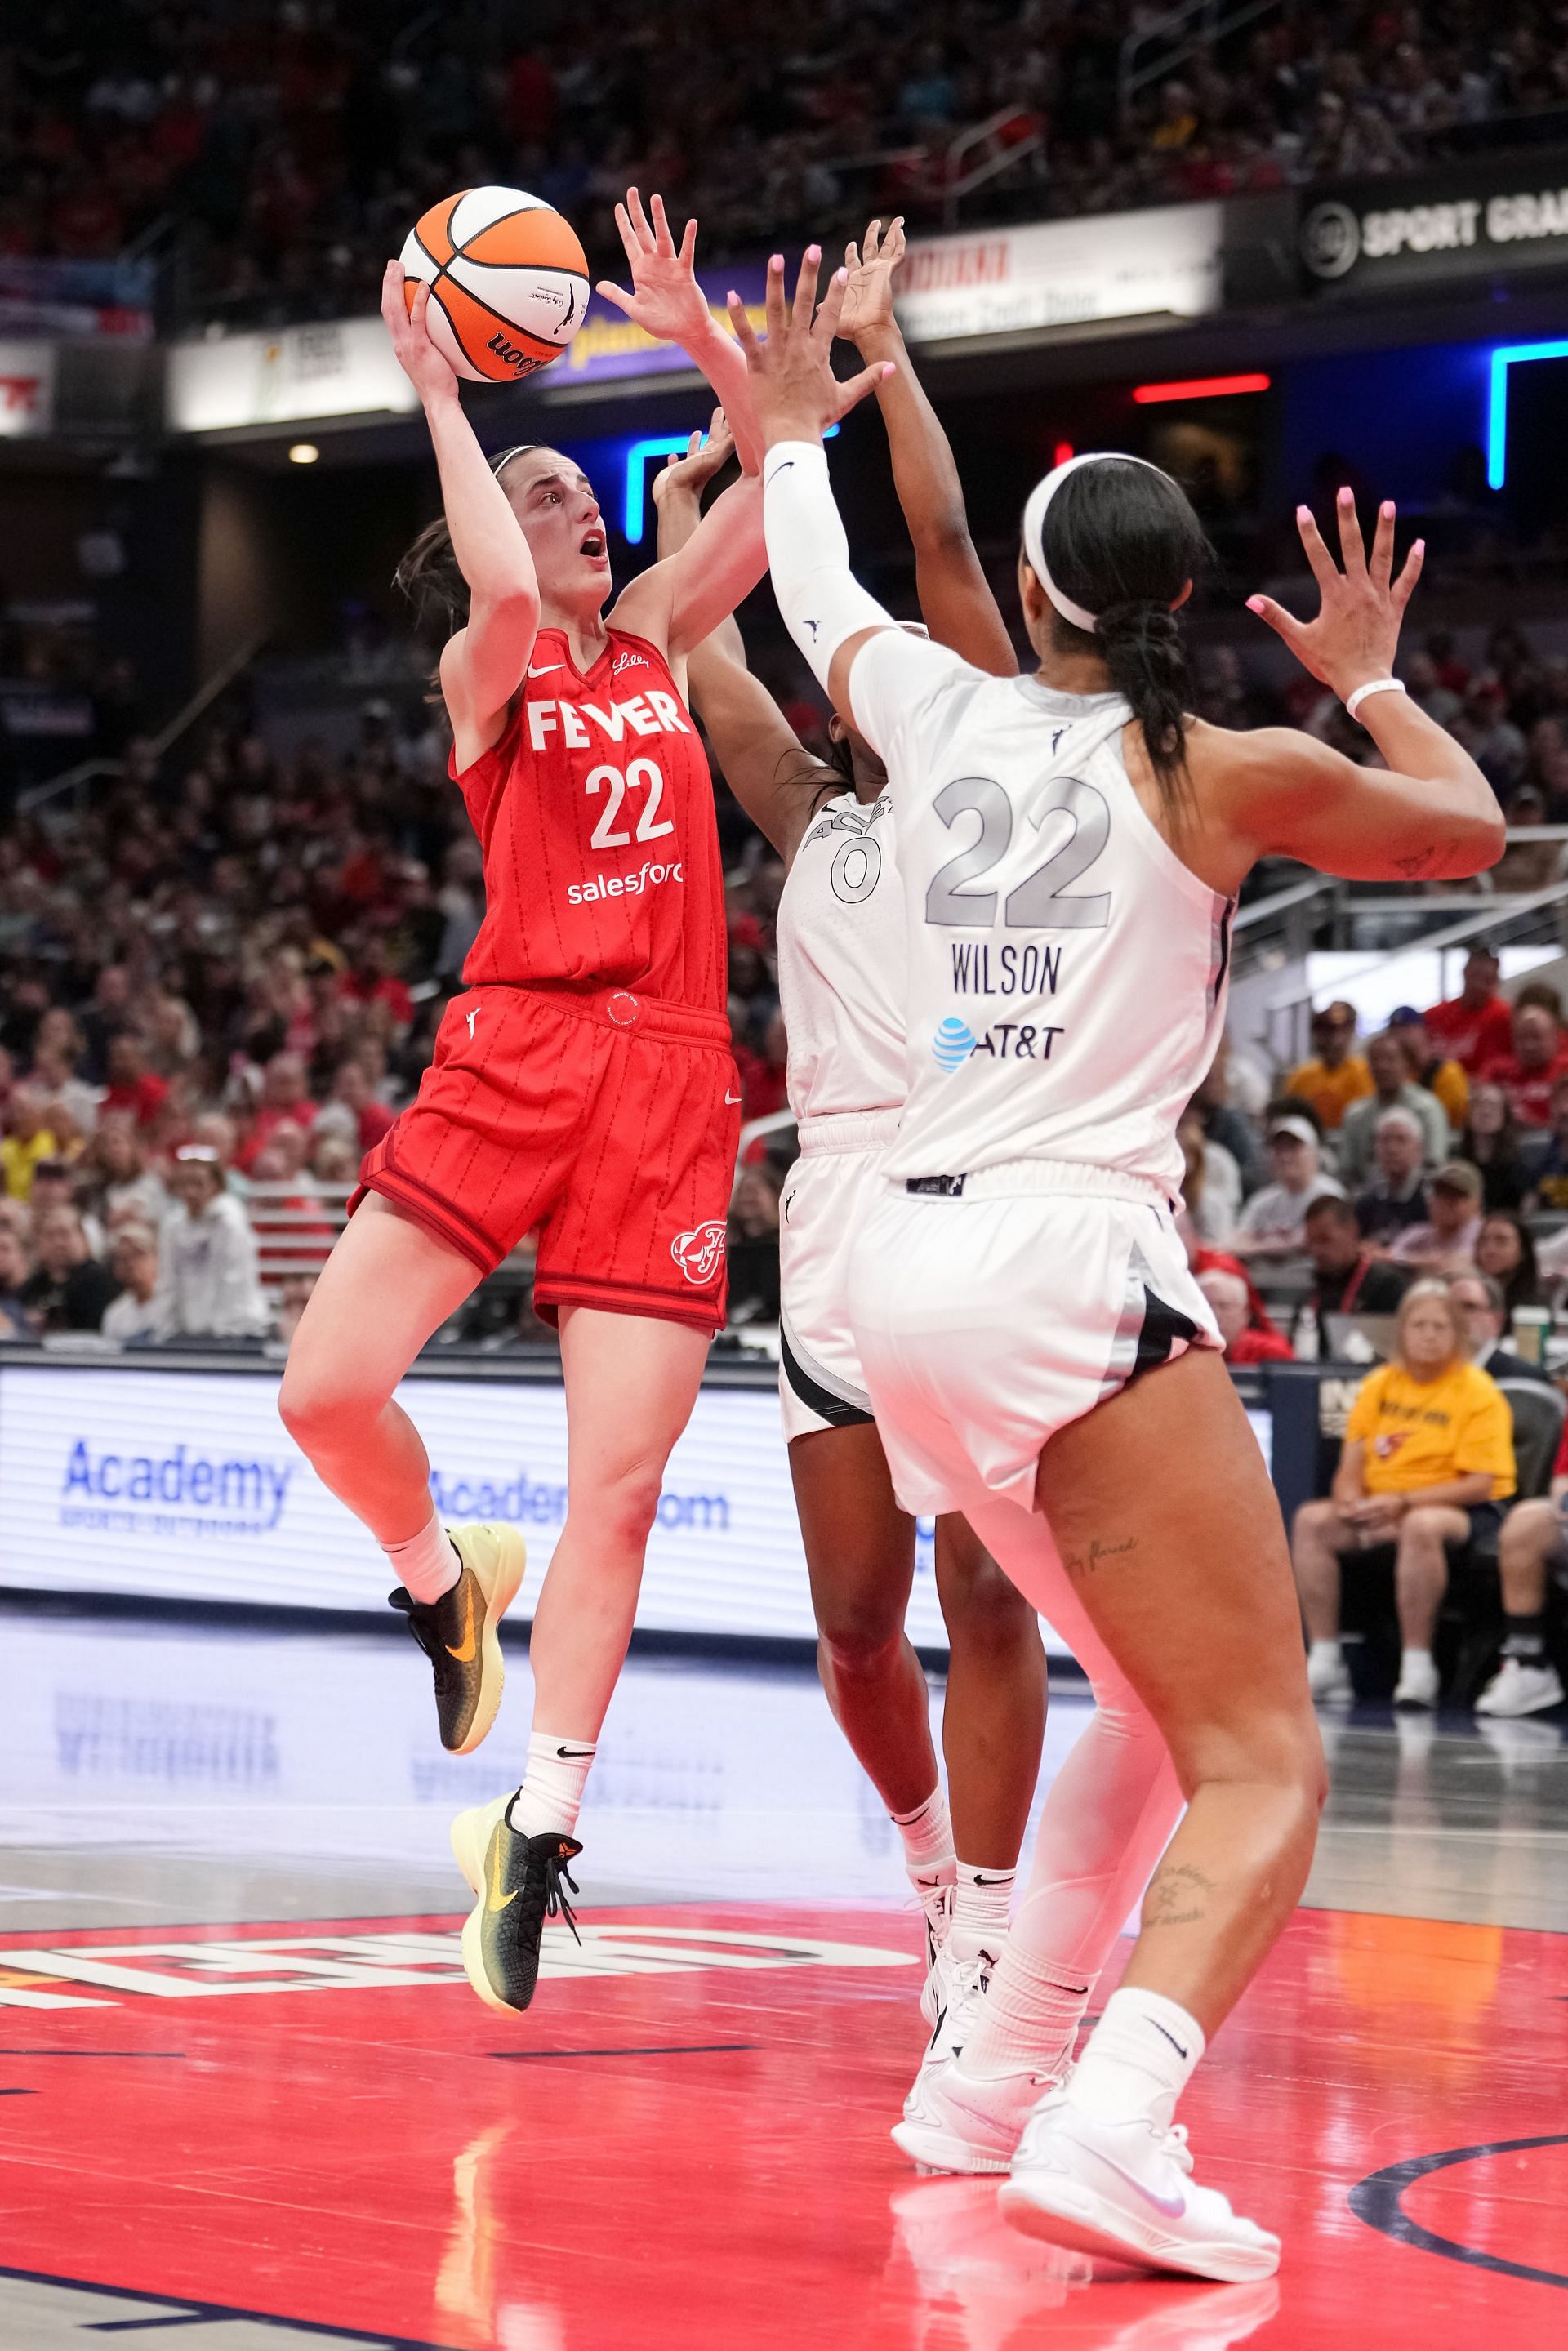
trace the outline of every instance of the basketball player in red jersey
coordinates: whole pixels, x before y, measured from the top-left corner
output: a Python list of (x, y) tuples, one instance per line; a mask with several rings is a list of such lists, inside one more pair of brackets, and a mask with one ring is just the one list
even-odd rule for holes
[[(524, 1786), (454, 1823), (453, 1845), (478, 1899), (463, 1938), (469, 1979), (489, 2006), (519, 2011), (532, 1999), (545, 1916), (561, 1911), (581, 1793), (632, 1626), (645, 1547), (670, 1451), (691, 1414), (710, 1339), (724, 1320), (724, 1242), (740, 1097), (727, 1037), (722, 883), (709, 770), (670, 667), (732, 611), (764, 570), (760, 498), (754, 473), (726, 493), (681, 553), (641, 574), (603, 618), (612, 583), (604, 528), (591, 484), (557, 451), (534, 445), (488, 464), (460, 407), (455, 376), (426, 334), (423, 288), (407, 309), (401, 266), (388, 265), (382, 307), (400, 362), (420, 393), (440, 469), (445, 523), (421, 536), (402, 576), (445, 593), (456, 625), (440, 658), (440, 684), (455, 735), (451, 766), (484, 850), (486, 914), (415, 1102), (365, 1159), (353, 1212), (297, 1331), (281, 1396), (283, 1418), (323, 1479), (382, 1542), (401, 1583), (393, 1597), (434, 1665), (442, 1740), (455, 1752), (476, 1747), (493, 1722), (503, 1677), (496, 1627), (522, 1580), (522, 1542), (511, 1526), (444, 1530), (433, 1510), (426, 1449), (393, 1392), (425, 1342), (528, 1233), (538, 1232), (535, 1305), (559, 1324), (569, 1433), (568, 1515), (533, 1615), (534, 1720)], [(633, 191), (618, 212), (634, 282), (621, 306), (652, 332), (681, 342), (733, 409), (743, 462), (759, 451), (738, 349), (711, 318), (692, 270), (693, 226), (677, 252), (656, 197), (648, 221)], [(845, 387), (846, 408), (878, 379), (870, 369)]]

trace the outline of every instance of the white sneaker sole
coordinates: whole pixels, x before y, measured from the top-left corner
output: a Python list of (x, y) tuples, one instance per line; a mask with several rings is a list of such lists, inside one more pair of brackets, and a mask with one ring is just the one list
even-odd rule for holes
[(1158, 2270), (1170, 2270), (1221, 2283), (1240, 2283), (1273, 2276), (1279, 2268), (1279, 2250), (1222, 2241), (1185, 2240), (1124, 2211), (1078, 2181), (1060, 2173), (1012, 2177), (999, 2190), (998, 2206), (1007, 2220), (1022, 2233), (1092, 2257)]
[(1524, 1719), (1536, 1714), (1555, 1710), (1564, 1704), (1564, 1693), (1560, 1692), (1555, 1695), (1544, 1694), (1525, 1704), (1505, 1706), (1488, 1706), (1478, 1700), (1474, 1712), (1483, 1719), (1500, 1720)]
[(504, 1691), (505, 1671), (499, 1639), (499, 1623), (517, 1595), (525, 1577), (527, 1554), (522, 1538), (508, 1525), (499, 1525), (493, 1530), (498, 1539), (494, 1583), (490, 1584), (480, 1566), (462, 1548), (460, 1538), (472, 1531), (466, 1527), (447, 1530), (448, 1535), (479, 1583), (486, 1601), (486, 1620), (481, 1640), (482, 1665), (480, 1696), (473, 1723), (465, 1740), (450, 1752), (466, 1754), (477, 1749), (493, 1727)]
[(1009, 2168), (1011, 2155), (988, 2155), (960, 2139), (956, 2136), (932, 2124), (907, 2117), (891, 2128), (891, 2136), (894, 2143), (922, 2173), (953, 2175), (1005, 2174)]
[(473, 1991), (487, 2008), (509, 2017), (522, 2012), (497, 1998), (484, 1970), (479, 1928), (485, 1907), (484, 1876), (485, 1863), (497, 1807), (493, 1804), (476, 1807), (458, 1814), (451, 1823), (450, 1839), (455, 1857), (477, 1900), (462, 1929), (461, 1945), (464, 1968)]

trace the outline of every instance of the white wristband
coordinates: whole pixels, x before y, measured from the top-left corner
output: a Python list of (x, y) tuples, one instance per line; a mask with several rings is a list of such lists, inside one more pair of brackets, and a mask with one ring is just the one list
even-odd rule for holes
[(1385, 678), (1366, 683), (1355, 690), (1346, 700), (1344, 705), (1347, 715), (1354, 719), (1357, 717), (1360, 707), (1364, 701), (1374, 695), (1387, 692), (1406, 693), (1407, 689), (1404, 682), (1396, 678)]

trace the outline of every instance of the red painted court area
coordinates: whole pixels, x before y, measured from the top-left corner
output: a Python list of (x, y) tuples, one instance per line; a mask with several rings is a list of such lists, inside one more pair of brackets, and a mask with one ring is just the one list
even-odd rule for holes
[(1026, 2351), (1026, 2346), (1421, 2345), (1424, 2351), (1547, 2351), (1568, 2334), (1568, 1938), (1517, 1930), (1325, 1913), (1301, 1913), (1183, 2104), (1202, 2173), (1286, 2239), (1281, 2277), (1264, 2287), (1205, 2287), (1098, 2273), (1019, 2238), (996, 2217), (994, 2182), (918, 2179), (886, 2137), (919, 2052), (917, 1932), (907, 1912), (727, 1906), (588, 1914), (582, 1952), (557, 1930), (537, 2007), (513, 2029), (481, 2009), (457, 1974), (454, 1918), (371, 1919), (0, 1941), (0, 2192), (8, 2273), (129, 2290), (158, 2303), (153, 2332), (244, 2312), (376, 2343), (473, 2351), (753, 2351), (807, 2345), (857, 2351)]

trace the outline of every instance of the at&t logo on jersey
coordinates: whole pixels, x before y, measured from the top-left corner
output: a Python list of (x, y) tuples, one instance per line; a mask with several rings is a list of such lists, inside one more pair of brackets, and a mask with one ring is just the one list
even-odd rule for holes
[(966, 1022), (954, 1016), (947, 1016), (937, 1027), (932, 1044), (933, 1054), (940, 1067), (948, 1071), (957, 1070), (970, 1056), (977, 1045), (975, 1033)]
[(676, 1236), (671, 1242), (672, 1258), (693, 1286), (705, 1286), (710, 1283), (725, 1254), (727, 1235), (724, 1221), (711, 1220)]
[(984, 1054), (997, 1060), (1049, 1061), (1055, 1040), (1064, 1032), (1060, 1025), (1009, 1021), (997, 1022), (977, 1036), (964, 1020), (949, 1014), (937, 1027), (932, 1042), (933, 1056), (944, 1071), (952, 1072), (972, 1059)]

